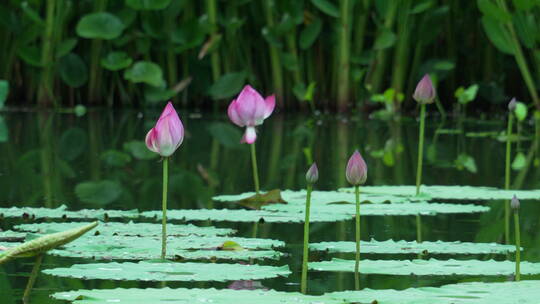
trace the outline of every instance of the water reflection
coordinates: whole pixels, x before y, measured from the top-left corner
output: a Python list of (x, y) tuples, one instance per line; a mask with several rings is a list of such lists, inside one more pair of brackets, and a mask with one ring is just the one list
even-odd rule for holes
[[(86, 208), (101, 208), (155, 210), (160, 209), (161, 187), (161, 168), (155, 155), (147, 151), (142, 140), (160, 112), (109, 112), (91, 110), (83, 117), (45, 112), (19, 113), (4, 113), (0, 118), (0, 205), (4, 207), (16, 205), (56, 207), (66, 203), (71, 209)], [(316, 186), (319, 191), (347, 186), (344, 170), (350, 153), (359, 148), (370, 167), (368, 184), (414, 184), (418, 129), (416, 121), (409, 119), (381, 121), (369, 120), (364, 117), (340, 117), (275, 115), (258, 129), (258, 163), (262, 189), (301, 189), (305, 187), (305, 173), (312, 158), (319, 166), (320, 179)], [(210, 200), (214, 194), (248, 192), (253, 189), (249, 148), (239, 144), (241, 130), (231, 125), (225, 116), (195, 115), (180, 111), (186, 130), (185, 142), (172, 158), (170, 166), (169, 209), (221, 207)], [(458, 123), (430, 121), (426, 133), (426, 150), (423, 183), (435, 185), (463, 184), (502, 187), (504, 183), (504, 144), (493, 137), (470, 137), (465, 134), (487, 132), (498, 134), (505, 128), (503, 121), (476, 122), (466, 120)], [(485, 215), (451, 215), (422, 218), (424, 240), (501, 241), (504, 234), (503, 205), (496, 201), (487, 203), (493, 210)], [(261, 282), (267, 288), (296, 291), (299, 286), (286, 284), (300, 282), (302, 225), (294, 224), (280, 225), (260, 224), (258, 236), (286, 240), (292, 255), (277, 264), (289, 263), (293, 271), (291, 277)], [(416, 239), (416, 225), (414, 217), (366, 217), (362, 222), (363, 240)], [(527, 189), (540, 187), (539, 130), (524, 123), (520, 130), (523, 135), (536, 134), (533, 140), (520, 142), (520, 149), (525, 155), (526, 164), (513, 172), (513, 187)], [(540, 232), (538, 218), (540, 203), (523, 201), (522, 206), (522, 246), (526, 247), (521, 260), (540, 261)], [(151, 283), (84, 282), (49, 277), (45, 280), (37, 280), (36, 303), (52, 303), (47, 294), (54, 291), (79, 288), (154, 287)], [(30, 272), (31, 265), (18, 262), (0, 269), (0, 288), (5, 303), (15, 303), (21, 298), (27, 279), (21, 272)], [(364, 274), (361, 278), (363, 286), (373, 288), (403, 288), (457, 282), (455, 278), (398, 278)], [(312, 224), (310, 241), (354, 240), (353, 221)], [(352, 289), (352, 274), (309, 274), (309, 289), (314, 294), (336, 290)], [(45, 263), (51, 265), (69, 265), (75, 261), (46, 256)], [(246, 224), (229, 224), (239, 230), (241, 236), (251, 236), (253, 226)], [(7, 229), (14, 223), (0, 221), (0, 228)], [(477, 171), (471, 170), (471, 158)], [(376, 258), (364, 254), (361, 258)]]

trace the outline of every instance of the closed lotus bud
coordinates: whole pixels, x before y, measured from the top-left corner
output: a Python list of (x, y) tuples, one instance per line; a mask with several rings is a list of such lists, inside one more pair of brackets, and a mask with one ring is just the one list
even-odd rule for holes
[(308, 184), (313, 184), (317, 182), (318, 180), (319, 175), (318, 170), (316, 163), (313, 163), (306, 173), (306, 180)]
[(516, 108), (517, 104), (517, 102), (515, 98), (512, 98), (510, 102), (508, 104), (508, 109), (510, 112), (514, 112)]
[(512, 198), (511, 203), (511, 208), (515, 211), (519, 210), (520, 206), (520, 202), (516, 196), (515, 194)]
[(413, 95), (413, 97), (418, 103), (422, 104), (426, 104), (433, 103), (435, 96), (435, 89), (432, 82), (430, 77), (428, 73), (418, 82), (417, 86)]
[(184, 129), (181, 121), (171, 102), (169, 101), (154, 127), (147, 133), (145, 141), (147, 148), (163, 157), (167, 157), (173, 154), (183, 141), (184, 135)]
[(346, 169), (346, 175), (347, 181), (351, 184), (355, 186), (362, 184), (364, 184), (367, 178), (367, 173), (368, 169), (366, 164), (360, 153), (356, 150), (352, 155), (349, 160)]

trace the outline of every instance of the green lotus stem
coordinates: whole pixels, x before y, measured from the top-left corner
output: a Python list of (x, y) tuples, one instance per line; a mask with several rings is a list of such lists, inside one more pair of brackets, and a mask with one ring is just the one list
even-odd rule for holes
[[(514, 118), (512, 113), (510, 111), (508, 120), (506, 136), (506, 144), (505, 167), (505, 188), (507, 191), (510, 187), (510, 175), (511, 153), (511, 138), (513, 126), (513, 120)], [(505, 240), (506, 244), (509, 244), (510, 240), (510, 202), (508, 199), (505, 203)]]
[[(283, 102), (283, 96), (284, 92), (283, 85), (282, 65), (281, 60), (279, 55), (279, 51), (277, 47), (273, 45), (269, 45), (270, 57), (271, 66), (273, 83), (274, 91), (276, 95), (276, 100), (282, 104)], [(273, 10), (274, 5), (274, 1), (263, 1), (265, 6), (266, 20), (268, 28), (270, 29), (274, 27)]]
[(31, 290), (32, 290), (39, 272), (40, 267), (41, 267), (43, 256), (43, 254), (42, 254), (37, 255), (37, 256), (34, 264), (28, 281), (22, 298), (22, 302), (26, 304), (28, 301), (30, 296)]
[(312, 185), (308, 183), (307, 187), (306, 206), (305, 213), (304, 232), (303, 255), (302, 269), (301, 282), (301, 292), (306, 295), (307, 292), (307, 277), (308, 261), (309, 249), (308, 251), (309, 243), (309, 228), (310, 208)]
[(424, 138), (425, 120), (426, 104), (421, 104), (421, 112), (419, 132), (419, 140), (418, 153), (416, 181), (416, 195), (420, 195), (420, 188), (422, 176), (422, 170), (423, 154)]
[(360, 221), (360, 190), (358, 185), (355, 186), (356, 209), (356, 243), (355, 266), (355, 289), (358, 290), (360, 289), (359, 274), (360, 250), (360, 238), (361, 234)]
[(514, 214), (515, 234), (515, 244), (516, 248), (515, 259), (515, 279), (516, 281), (520, 281), (520, 248), (521, 250), (520, 241), (520, 234), (519, 215), (519, 211), (515, 210)]
[(38, 102), (41, 104), (46, 104), (52, 100), (56, 106), (55, 99), (52, 90), (53, 59), (54, 49), (54, 30), (56, 5), (57, 1), (47, 1), (46, 8), (46, 18), (43, 39), (43, 44), (41, 56), (41, 62), (43, 66), (43, 72), (41, 78), (41, 82), (38, 91)]
[(337, 100), (338, 104), (337, 107), (339, 111), (345, 111), (349, 102), (349, 96), (350, 86), (349, 88), (350, 78), (349, 74), (350, 66), (350, 47), (351, 27), (352, 23), (351, 18), (351, 10), (352, 10), (354, 1), (344, 0), (340, 0), (340, 22), (339, 31), (338, 54), (338, 63)]
[(161, 259), (165, 259), (166, 254), (167, 229), (166, 231), (167, 217), (166, 213), (167, 211), (167, 203), (168, 181), (168, 157), (163, 158), (163, 181), (162, 204), (162, 244)]
[(255, 143), (251, 144), (250, 143), (251, 154), (252, 166), (254, 183), (256, 195), (259, 195), (260, 190), (259, 185), (259, 180), (256, 155), (256, 150)]

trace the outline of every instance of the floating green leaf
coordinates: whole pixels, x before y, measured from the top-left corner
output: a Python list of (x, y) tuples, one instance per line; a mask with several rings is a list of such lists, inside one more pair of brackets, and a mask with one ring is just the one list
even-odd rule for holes
[(535, 304), (539, 301), (537, 297), (540, 286), (540, 281), (530, 280), (515, 282), (498, 282), (494, 283), (480, 282), (470, 282), (447, 285), (439, 287), (429, 287), (411, 288), (403, 290), (381, 289), (376, 290), (370, 289), (363, 289), (359, 291), (347, 291), (325, 294), (325, 296), (334, 298), (349, 303), (357, 303), (414, 304), (495, 304), (516, 303), (525, 304)]
[(8, 231), (0, 231), (0, 242), (18, 242), (23, 241), (26, 237), (27, 233), (25, 232), (6, 230)]
[(56, 293), (51, 296), (58, 300), (70, 301), (75, 304), (88, 304), (88, 300), (93, 304), (108, 304), (119, 301), (122, 303), (135, 303), (156, 304), (166, 303), (171, 304), (201, 303), (224, 304), (274, 304), (278, 303), (301, 304), (343, 304), (344, 300), (336, 300), (326, 296), (309, 296), (294, 292), (282, 292), (271, 290), (248, 290), (216, 289), (212, 288), (204, 289), (187, 289), (183, 288), (175, 289), (171, 289), (167, 287), (158, 289), (105, 289), (83, 290)]
[(84, 38), (95, 39), (104, 39), (108, 40), (118, 38), (122, 33), (124, 29), (124, 26), (120, 19), (114, 15), (110, 13), (104, 12), (98, 12), (85, 15), (79, 21), (76, 27), (76, 31), (78, 35)]
[[(437, 241), (433, 242), (425, 241), (421, 243), (414, 241), (396, 241), (392, 240), (382, 241), (370, 240), (372, 241), (361, 241), (361, 250), (363, 253), (378, 254), (503, 254), (515, 252), (515, 245), (505, 245), (494, 243), (484, 243), (450, 242)], [(331, 253), (342, 252), (352, 253), (356, 252), (355, 242), (338, 241), (340, 242), (329, 242), (313, 243), (309, 245), (310, 250), (327, 251)]]
[[(498, 261), (490, 260), (486, 261), (472, 260), (444, 260), (430, 259), (428, 260), (361, 260), (361, 273), (368, 274), (401, 275), (407, 276), (412, 275), (467, 276), (505, 276), (514, 274), (516, 264), (512, 261)], [(334, 258), (330, 261), (317, 262), (309, 263), (309, 269), (319, 271), (350, 272), (354, 271), (355, 260), (347, 260)], [(540, 263), (521, 262), (521, 274), (540, 274)]]
[[(94, 231), (94, 235), (109, 236), (161, 236), (162, 225), (150, 223), (132, 223), (102, 222)], [(235, 229), (225, 228), (218, 228), (211, 226), (201, 227), (190, 224), (186, 225), (181, 225), (167, 224), (167, 235), (173, 237), (194, 235), (199, 236), (220, 236), (235, 234)], [(49, 233), (63, 231), (80, 225), (80, 223), (73, 222), (59, 223), (49, 222), (51, 223), (23, 224), (15, 226), (14, 230), (37, 233)], [(7, 232), (0, 232), (0, 241), (4, 237), (11, 236)], [(12, 232), (17, 236), (22, 233), (18, 232)]]
[(59, 232), (43, 236), (9, 249), (0, 255), (0, 265), (13, 259), (17, 258), (30, 257), (38, 255), (57, 247), (64, 245), (75, 240), (85, 233), (94, 228), (99, 224), (95, 222), (93, 223), (82, 226), (66, 231)]
[(93, 209), (84, 209), (76, 211), (71, 211), (67, 210), (67, 206), (63, 205), (54, 209), (50, 208), (18, 207), (4, 208), (0, 208), (0, 218), (18, 218), (41, 219), (102, 219), (123, 218), (127, 219), (130, 218), (137, 218), (139, 214), (138, 210), (115, 210)]
[[(421, 185), (421, 196), (430, 199), (474, 200), (510, 200), (515, 195), (521, 200), (540, 200), (540, 190), (506, 190), (490, 187), (458, 186), (431, 186)], [(371, 194), (386, 195), (401, 196), (408, 199), (415, 197), (416, 186), (409, 185), (401, 186), (367, 186), (361, 187), (361, 194)], [(338, 191), (351, 192), (355, 190), (352, 188), (343, 188)]]
[(161, 67), (155, 63), (147, 61), (139, 61), (134, 64), (130, 68), (125, 70), (124, 74), (124, 78), (134, 83), (144, 83), (156, 87), (161, 87), (165, 85), (165, 81), (163, 77), (163, 73)]
[(217, 281), (221, 282), (234, 280), (249, 279), (253, 280), (271, 278), (281, 276), (286, 276), (291, 273), (288, 266), (275, 267), (271, 266), (212, 263), (182, 263), (160, 262), (147, 262), (131, 263), (128, 262), (124, 263), (108, 263), (86, 264), (76, 264), (68, 268), (62, 268), (48, 269), (43, 271), (44, 273), (56, 276), (86, 279), (121, 280), (152, 281)]
[(113, 202), (119, 198), (122, 193), (122, 188), (120, 184), (116, 181), (106, 180), (100, 181), (90, 181), (79, 183), (75, 188), (75, 192), (78, 198), (82, 201), (88, 203), (100, 205), (107, 205)]

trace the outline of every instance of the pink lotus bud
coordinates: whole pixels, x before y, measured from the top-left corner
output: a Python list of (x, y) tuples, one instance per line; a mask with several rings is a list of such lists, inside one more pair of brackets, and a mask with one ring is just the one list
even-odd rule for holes
[(233, 123), (241, 127), (247, 127), (247, 128), (242, 141), (250, 144), (255, 142), (256, 138), (256, 135), (254, 127), (263, 123), (264, 119), (270, 116), (275, 107), (275, 96), (273, 95), (269, 96), (265, 99), (254, 89), (250, 86), (246, 85), (235, 100), (232, 101), (228, 108), (228, 116)]
[(308, 184), (313, 184), (317, 182), (319, 176), (318, 169), (316, 163), (313, 163), (306, 173), (306, 180)]
[(367, 176), (367, 166), (365, 162), (360, 153), (356, 150), (352, 155), (349, 160), (346, 169), (346, 175), (347, 181), (351, 184), (355, 186), (365, 183)]
[(433, 103), (435, 96), (435, 89), (432, 82), (430, 77), (427, 73), (420, 81), (417, 85), (417, 86), (413, 95), (413, 97), (418, 103), (422, 104), (426, 104)]
[(510, 102), (508, 104), (508, 109), (510, 112), (514, 112), (516, 108), (517, 104), (517, 102), (515, 98), (512, 98)]
[(514, 195), (511, 200), (511, 208), (515, 211), (517, 211), (520, 207), (520, 202), (516, 196), (517, 195)]
[(183, 141), (184, 135), (184, 129), (181, 121), (171, 102), (168, 103), (163, 111), (156, 124), (147, 134), (145, 140), (147, 148), (152, 151), (159, 154), (163, 157), (167, 157), (173, 154)]

